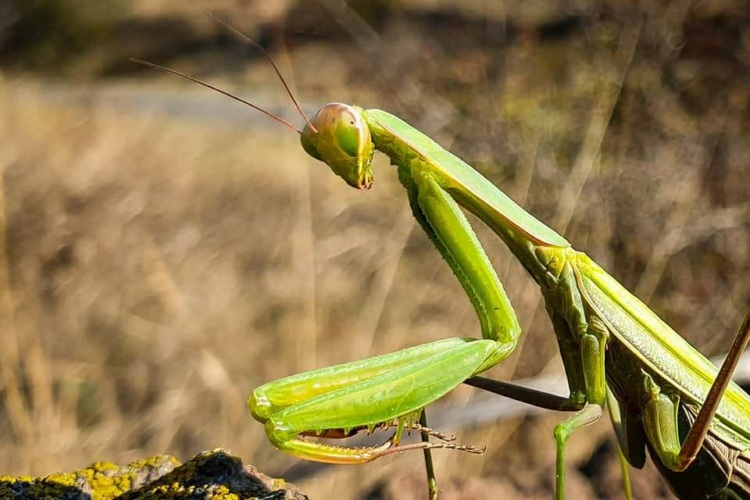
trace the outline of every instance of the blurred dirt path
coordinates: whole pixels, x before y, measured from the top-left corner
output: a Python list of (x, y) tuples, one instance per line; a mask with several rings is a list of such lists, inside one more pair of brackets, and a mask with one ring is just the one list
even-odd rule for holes
[[(163, 115), (180, 120), (201, 121), (212, 121), (220, 124), (251, 129), (278, 127), (278, 125), (258, 112), (243, 106), (222, 96), (198, 87), (194, 90), (177, 87), (171, 88), (157, 85), (117, 83), (89, 85), (52, 83), (40, 85), (39, 95), (53, 104), (84, 108), (112, 108), (134, 114), (145, 114)], [(295, 122), (302, 121), (295, 114), (288, 100), (272, 97), (262, 92), (246, 93), (241, 97), (273, 113)], [(317, 107), (305, 107), (304, 111), (309, 116), (315, 113)]]

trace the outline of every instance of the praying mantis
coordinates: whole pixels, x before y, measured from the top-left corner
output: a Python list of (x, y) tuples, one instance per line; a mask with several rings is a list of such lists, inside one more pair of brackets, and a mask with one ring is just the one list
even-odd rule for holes
[[(729, 379), (750, 337), (750, 308), (720, 371), (586, 254), (575, 250), (566, 239), (524, 210), (476, 170), (401, 119), (384, 111), (339, 103), (326, 104), (309, 120), (286, 88), (306, 124), (301, 131), (285, 121), (222, 90), (171, 69), (136, 60), (199, 83), (261, 111), (299, 132), (303, 149), (356, 189), (370, 189), (374, 180), (371, 164), (375, 149), (389, 157), (406, 192), (416, 220), (457, 277), (478, 316), (482, 338), (448, 338), (370, 358), (298, 374), (267, 383), (254, 390), (247, 401), (253, 417), (264, 425), (269, 441), (280, 450), (304, 459), (335, 463), (362, 463), (403, 451), (421, 448), (425, 452), (431, 497), (438, 496), (429, 450), (446, 447), (480, 454), (480, 449), (455, 444), (446, 436), (425, 426), (424, 408), (463, 383), (542, 407), (575, 412), (556, 426), (556, 499), (565, 497), (565, 448), (569, 438), (580, 428), (599, 420), (608, 407), (622, 455), (633, 467), (643, 467), (647, 451), (674, 493), (683, 498), (750, 498), (750, 397)], [(478, 376), (510, 356), (523, 332), (502, 284), (462, 210), (473, 213), (504, 242), (540, 288), (556, 336), (570, 390), (568, 398), (536, 392)], [(333, 446), (310, 438), (347, 438), (361, 431), (395, 427), (394, 435), (381, 445), (364, 447)], [(420, 443), (401, 445), (401, 436), (412, 429), (424, 437)]]

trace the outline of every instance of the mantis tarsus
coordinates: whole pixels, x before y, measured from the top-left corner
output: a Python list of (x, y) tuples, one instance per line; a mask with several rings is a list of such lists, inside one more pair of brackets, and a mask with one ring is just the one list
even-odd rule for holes
[[(454, 448), (476, 452), (476, 448), (457, 446), (423, 424), (424, 408), (463, 382), (535, 405), (577, 412), (554, 429), (557, 446), (556, 498), (564, 498), (564, 460), (566, 440), (579, 428), (599, 419), (608, 403), (621, 451), (631, 466), (643, 467), (646, 449), (675, 493), (682, 497), (750, 497), (750, 397), (729, 379), (750, 337), (750, 308), (721, 372), (583, 252), (578, 252), (561, 236), (528, 213), (473, 168), (403, 121), (384, 111), (331, 102), (319, 110), (300, 132), (302, 146), (308, 154), (325, 163), (350, 186), (368, 190), (374, 180), (370, 164), (375, 149), (389, 157), (408, 196), (414, 216), (456, 275), (479, 317), (483, 338), (450, 338), (363, 360), (286, 377), (255, 389), (247, 402), (254, 417), (264, 424), (269, 440), (280, 450), (306, 459), (337, 463), (360, 463), (410, 449), (425, 449), (429, 469), (429, 449)], [(500, 237), (540, 287), (556, 335), (570, 389), (568, 398), (524, 391), (507, 384), (476, 376), (508, 357), (522, 333), (512, 305), (461, 208), (475, 214)], [(356, 448), (324, 444), (308, 437), (343, 438), (360, 431), (395, 426), (393, 437), (379, 446)], [(399, 440), (405, 430), (417, 430), (424, 436), (421, 443), (399, 446)], [(175, 71), (147, 63), (212, 88), (216, 88)], [(431, 496), (437, 492), (431, 471)], [(430, 443), (429, 435), (441, 439)]]

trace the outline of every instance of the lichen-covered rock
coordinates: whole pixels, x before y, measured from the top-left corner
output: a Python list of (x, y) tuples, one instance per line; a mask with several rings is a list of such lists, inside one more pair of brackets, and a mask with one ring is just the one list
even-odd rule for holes
[(308, 498), (291, 485), (258, 472), (253, 466), (244, 466), (240, 458), (233, 456), (221, 449), (200, 453), (183, 465), (173, 456), (163, 455), (134, 461), (124, 466), (106, 462), (99, 462), (80, 470), (68, 473), (59, 473), (43, 477), (17, 476), (0, 476), (0, 500), (15, 499), (105, 500), (112, 499), (124, 500), (145, 499), (175, 499), (186, 500), (221, 499), (244, 500), (248, 499), (279, 500), (300, 500)]

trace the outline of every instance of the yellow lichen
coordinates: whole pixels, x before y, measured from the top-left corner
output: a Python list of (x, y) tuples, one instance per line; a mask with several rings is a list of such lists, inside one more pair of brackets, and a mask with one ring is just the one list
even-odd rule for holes
[(266, 496), (277, 489), (285, 489), (285, 481), (268, 478), (245, 468), (239, 458), (232, 456), (222, 449), (198, 454), (182, 466), (174, 457), (164, 455), (136, 460), (125, 466), (120, 466), (107, 462), (98, 462), (86, 468), (70, 473), (60, 473), (38, 478), (27, 476), (0, 476), (0, 499), (41, 498), (56, 498), (79, 495), (89, 495), (93, 500), (130, 499), (201, 499), (242, 500)]

